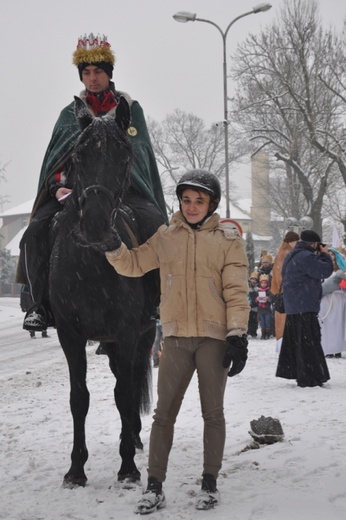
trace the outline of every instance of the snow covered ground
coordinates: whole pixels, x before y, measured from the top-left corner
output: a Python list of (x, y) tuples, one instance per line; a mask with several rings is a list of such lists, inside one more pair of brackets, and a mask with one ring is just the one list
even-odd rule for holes
[[(196, 380), (194, 379), (187, 393), (176, 426), (174, 446), (171, 453), (168, 477), (165, 486), (167, 508), (153, 514), (149, 518), (187, 520), (213, 518), (220, 520), (321, 520), (346, 519), (346, 358), (327, 360), (332, 378), (323, 388), (298, 388), (294, 382), (275, 378), (277, 359), (273, 341), (251, 340), (248, 365), (241, 375), (228, 380), (225, 403), (227, 423), (227, 438), (222, 471), (218, 481), (222, 502), (216, 509), (206, 512), (194, 510), (194, 497), (199, 488), (202, 452), (202, 425)], [(5, 520), (124, 520), (138, 518), (133, 512), (134, 506), (142, 491), (141, 485), (133, 490), (125, 490), (115, 481), (120, 462), (118, 452), (119, 418), (113, 399), (114, 380), (109, 370), (106, 357), (95, 355), (95, 346), (88, 346), (88, 383), (91, 396), (91, 404), (87, 422), (87, 439), (89, 454), (86, 471), (89, 480), (85, 488), (69, 490), (62, 487), (63, 474), (69, 469), (72, 434), (72, 423), (69, 408), (69, 383), (66, 363), (55, 332), (51, 330), (49, 339), (30, 339), (29, 334), (21, 329), (22, 315), (17, 298), (0, 298), (0, 471), (1, 493), (0, 518)], [(253, 443), (249, 433), (250, 421), (263, 415), (280, 419), (285, 435), (284, 442), (262, 446), (258, 449), (245, 449)], [(151, 419), (151, 415), (143, 418), (142, 438), (146, 451), (137, 455), (137, 463), (145, 484), (147, 453)], [(153, 388), (155, 402), (156, 368), (153, 372)]]

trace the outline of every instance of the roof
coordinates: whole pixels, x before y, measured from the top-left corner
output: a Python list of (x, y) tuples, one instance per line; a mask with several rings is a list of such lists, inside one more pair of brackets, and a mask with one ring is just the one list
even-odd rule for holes
[[(247, 213), (248, 201), (251, 201), (251, 199), (239, 199), (236, 204), (230, 201), (230, 218), (238, 220), (251, 220), (251, 217), (249, 213)], [(219, 206), (217, 212), (221, 215), (222, 219), (226, 213), (226, 205), (225, 200), (222, 200)]]
[(5, 247), (5, 249), (10, 251), (12, 257), (13, 256), (19, 256), (20, 249), (19, 248), (19, 244), (23, 234), (27, 228), (27, 226), (26, 226), (21, 229)]
[(28, 201), (16, 206), (1, 213), (0, 214), (0, 218), (19, 215), (27, 214), (31, 214), (35, 199), (36, 198), (33, 198)]

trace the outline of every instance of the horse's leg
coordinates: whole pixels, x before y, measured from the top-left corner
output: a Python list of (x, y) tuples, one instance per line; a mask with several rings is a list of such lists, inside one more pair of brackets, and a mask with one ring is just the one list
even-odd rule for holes
[(73, 419), (73, 427), (74, 431), (73, 438), (73, 448), (71, 454), (71, 467), (64, 477), (64, 484), (69, 485), (73, 485), (86, 486), (87, 478), (84, 471), (84, 466), (88, 458), (88, 453), (85, 440), (85, 422), (89, 407), (89, 392), (86, 383), (87, 362), (85, 346), (86, 340), (68, 337), (60, 331), (58, 331), (59, 339), (66, 357), (69, 369), (70, 381), (70, 407)]
[(140, 480), (140, 473), (134, 461), (135, 453), (135, 449), (132, 431), (133, 431), (133, 408), (134, 404), (133, 397), (133, 364), (131, 359), (125, 354), (126, 350), (126, 346), (117, 344), (113, 354), (108, 346), (107, 352), (109, 356), (110, 367), (116, 379), (116, 384), (114, 390), (114, 396), (116, 405), (120, 415), (122, 427), (120, 437), (120, 444), (119, 451), (122, 461), (121, 467), (118, 473), (118, 480), (122, 481), (126, 479), (135, 482)]
[[(120, 437), (120, 441), (119, 452), (122, 460), (118, 475), (118, 481), (128, 480), (132, 482), (136, 482), (140, 480), (140, 473), (136, 466), (134, 459), (136, 451), (134, 441), (134, 418), (139, 414), (138, 405), (135, 398), (136, 396), (135, 390), (137, 382), (134, 377), (134, 367), (136, 359), (136, 347), (137, 343), (134, 331), (137, 327), (133, 327), (133, 329), (127, 329), (128, 333), (125, 340), (120, 340), (124, 335), (117, 336), (119, 340), (112, 348), (110, 344), (107, 344), (106, 349), (109, 359), (110, 367), (116, 379), (116, 383), (114, 391), (115, 402), (120, 415), (122, 427)], [(130, 330), (133, 333), (129, 334)]]

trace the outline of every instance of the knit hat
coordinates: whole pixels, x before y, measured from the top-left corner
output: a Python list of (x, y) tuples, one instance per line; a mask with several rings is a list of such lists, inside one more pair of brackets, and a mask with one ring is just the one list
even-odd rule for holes
[(261, 263), (263, 264), (265, 262), (272, 264), (272, 256), (268, 254), (267, 254), (261, 258)]
[(253, 271), (250, 275), (249, 279), (254, 278), (257, 280), (258, 280), (258, 273), (256, 270), (254, 273)]
[(299, 235), (296, 233), (292, 231), (288, 231), (285, 236), (284, 238), (284, 242), (287, 243), (289, 243), (300, 240), (299, 239)]
[(300, 238), (302, 241), (310, 243), (321, 242), (321, 238), (320, 237), (315, 231), (311, 230), (306, 230), (302, 231)]
[(115, 56), (113, 52), (110, 48), (112, 46), (107, 42), (107, 38), (104, 34), (101, 38), (100, 33), (95, 37), (91, 32), (88, 37), (86, 34), (79, 37), (76, 49), (73, 54), (73, 64), (78, 67), (79, 75), (82, 82), (82, 73), (85, 68), (90, 65), (93, 65), (104, 70), (111, 80), (115, 61)]

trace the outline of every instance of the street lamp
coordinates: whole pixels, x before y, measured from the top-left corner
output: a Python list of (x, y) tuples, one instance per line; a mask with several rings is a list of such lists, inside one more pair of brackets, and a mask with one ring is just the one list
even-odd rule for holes
[[(180, 167), (178, 166), (176, 167), (171, 167), (166, 169), (161, 172), (160, 173), (160, 177), (162, 177), (164, 173), (169, 172), (172, 176), (172, 171), (180, 169)], [(166, 207), (170, 215), (171, 215), (174, 213), (173, 206), (173, 204), (171, 208), (168, 204), (166, 200), (165, 201)]]
[(172, 16), (178, 22), (185, 23), (191, 21), (199, 21), (211, 24), (220, 32), (223, 42), (223, 81), (224, 103), (224, 117), (223, 121), (224, 129), (225, 167), (226, 189), (226, 218), (230, 218), (229, 189), (229, 167), (228, 160), (229, 162), (228, 151), (228, 127), (229, 123), (228, 118), (228, 114), (227, 75), (226, 43), (226, 40), (229, 30), (234, 23), (240, 19), (251, 14), (268, 11), (272, 7), (271, 4), (263, 3), (255, 6), (251, 11), (241, 14), (231, 21), (224, 32), (221, 29), (215, 22), (205, 19), (197, 18), (197, 14), (183, 11), (178, 12)]

